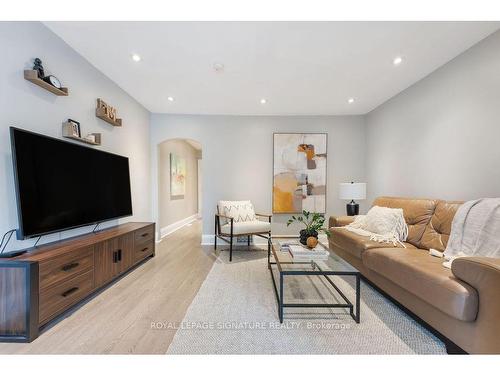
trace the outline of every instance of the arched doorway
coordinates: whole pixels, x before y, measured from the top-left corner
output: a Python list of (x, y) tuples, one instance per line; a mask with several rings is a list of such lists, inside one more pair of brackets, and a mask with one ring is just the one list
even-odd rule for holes
[(165, 140), (157, 145), (158, 183), (157, 201), (158, 223), (158, 230), (160, 239), (187, 225), (201, 218), (202, 194), (202, 148), (200, 143), (192, 139), (177, 138)]

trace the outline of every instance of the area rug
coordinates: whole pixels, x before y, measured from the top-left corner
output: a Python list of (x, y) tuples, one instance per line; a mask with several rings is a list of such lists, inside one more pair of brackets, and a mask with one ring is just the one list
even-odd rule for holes
[[(233, 261), (229, 263), (227, 251), (221, 253), (188, 310), (182, 322), (164, 322), (165, 327), (175, 327), (177, 331), (166, 354), (446, 354), (445, 347), (441, 341), (366, 283), (361, 283), (361, 322), (357, 325), (345, 309), (285, 309), (283, 325), (279, 323), (276, 298), (267, 264), (267, 251), (240, 250), (233, 253)], [(285, 284), (285, 302), (315, 302), (340, 300), (321, 277), (293, 276)], [(334, 277), (335, 282), (352, 302), (355, 294), (353, 279)]]

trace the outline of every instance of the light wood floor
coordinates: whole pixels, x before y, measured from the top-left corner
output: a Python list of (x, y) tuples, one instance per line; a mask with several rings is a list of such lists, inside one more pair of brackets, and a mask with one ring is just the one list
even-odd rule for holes
[(210, 270), (215, 259), (212, 247), (201, 247), (201, 220), (185, 227), (167, 237), (157, 245), (155, 257), (147, 261), (101, 292), (60, 318), (58, 323), (44, 330), (34, 342), (27, 344), (10, 344), (0, 343), (0, 354), (125, 354), (129, 353), (146, 354), (162, 354), (166, 352), (176, 331), (175, 329), (151, 329), (151, 322), (157, 322), (177, 324), (181, 322), (190, 304)]

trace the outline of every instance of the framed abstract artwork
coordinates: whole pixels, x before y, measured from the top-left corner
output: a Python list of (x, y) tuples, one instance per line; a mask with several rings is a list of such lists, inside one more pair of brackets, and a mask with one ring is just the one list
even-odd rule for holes
[(327, 153), (327, 133), (274, 133), (273, 138), (273, 213), (299, 213), (303, 210), (320, 213), (326, 213)]
[(170, 196), (174, 198), (183, 198), (185, 194), (186, 172), (186, 163), (185, 159), (173, 153), (170, 153)]

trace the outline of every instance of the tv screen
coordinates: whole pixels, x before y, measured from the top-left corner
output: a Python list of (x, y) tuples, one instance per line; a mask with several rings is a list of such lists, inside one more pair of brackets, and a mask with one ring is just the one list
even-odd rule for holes
[(14, 170), (16, 186), (19, 226), (18, 238), (28, 238), (68, 229), (97, 223), (116, 218), (132, 215), (132, 207), (128, 158), (121, 156), (11, 127), (10, 129)]

